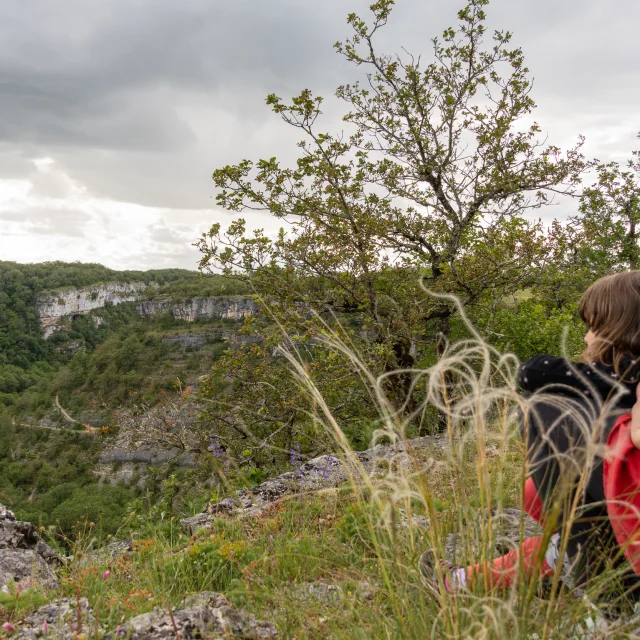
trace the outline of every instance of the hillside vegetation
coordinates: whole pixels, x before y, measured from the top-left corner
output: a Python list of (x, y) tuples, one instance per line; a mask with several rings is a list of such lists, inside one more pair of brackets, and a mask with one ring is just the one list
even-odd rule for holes
[(179, 269), (171, 269), (143, 271), (115, 271), (98, 264), (53, 262), (27, 265), (0, 261), (0, 406), (11, 406), (19, 394), (32, 387), (45, 385), (53, 372), (69, 360), (72, 354), (65, 347), (66, 343), (79, 341), (84, 350), (91, 351), (112, 331), (117, 330), (135, 319), (135, 310), (130, 304), (122, 309), (107, 309), (100, 313), (108, 321), (104, 327), (92, 327), (89, 319), (77, 319), (69, 333), (54, 336), (51, 340), (43, 340), (37, 308), (38, 297), (52, 291), (68, 288), (79, 288), (115, 282), (120, 283), (143, 282), (150, 286), (147, 296), (161, 296), (176, 300), (189, 299), (195, 295), (206, 296), (242, 292), (242, 287), (220, 277), (203, 277), (200, 273)]

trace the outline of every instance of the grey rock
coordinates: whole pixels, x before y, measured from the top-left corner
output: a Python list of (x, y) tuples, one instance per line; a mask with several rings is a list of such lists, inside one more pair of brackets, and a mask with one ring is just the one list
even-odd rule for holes
[(36, 584), (51, 587), (56, 580), (55, 574), (51, 568), (35, 550), (29, 549), (1, 549), (0, 554), (0, 590), (7, 591), (7, 585), (12, 581), (24, 588), (32, 587)]
[(231, 346), (260, 342), (261, 338), (258, 336), (239, 334), (235, 331), (229, 330), (210, 330), (208, 331), (198, 332), (180, 333), (163, 338), (163, 342), (173, 345), (177, 345), (184, 348), (200, 349), (208, 343), (218, 340), (227, 342)]
[(256, 314), (258, 310), (258, 305), (251, 297), (237, 296), (216, 296), (214, 297), (195, 297), (190, 300), (179, 303), (175, 303), (167, 299), (161, 299), (140, 301), (136, 307), (139, 314), (144, 317), (167, 313), (171, 314), (174, 318), (191, 322), (201, 319), (223, 319), (239, 321)]
[[(238, 492), (233, 508), (229, 510), (229, 502), (210, 504), (202, 514), (181, 520), (182, 524), (191, 532), (210, 525), (215, 515), (222, 513), (233, 513), (239, 517), (250, 518), (257, 517), (268, 507), (283, 496), (299, 493), (305, 493), (338, 487), (348, 482), (351, 477), (358, 478), (360, 474), (359, 466), (369, 475), (385, 473), (387, 469), (411, 464), (413, 454), (428, 447), (437, 447), (444, 448), (448, 446), (447, 436), (428, 436), (393, 445), (378, 445), (370, 449), (356, 454), (356, 460), (344, 461), (333, 455), (325, 455), (317, 457), (303, 464), (295, 472), (288, 472), (267, 480), (252, 489)], [(417, 523), (414, 518), (414, 523), (426, 527), (426, 518)]]
[(20, 640), (34, 640), (45, 637), (60, 640), (73, 640), (82, 631), (86, 633), (96, 631), (96, 621), (87, 599), (83, 598), (77, 601), (72, 599), (65, 598), (50, 602), (42, 607), (19, 623), (16, 637)]
[[(518, 509), (512, 508), (506, 508), (499, 512), (495, 512), (491, 515), (492, 537), (493, 546), (492, 553), (494, 557), (499, 557), (518, 547), (521, 541), (526, 538), (542, 534), (542, 530), (538, 523), (525, 513)], [(448, 535), (444, 543), (445, 558), (450, 562), (456, 564), (474, 561), (478, 554), (480, 541), (482, 540), (481, 525), (490, 518), (486, 511), (473, 520), (465, 523), (465, 534), (453, 533)]]
[[(337, 605), (341, 602), (345, 595), (345, 588), (339, 584), (334, 584), (317, 581), (318, 582), (304, 582), (284, 589), (289, 593), (297, 600), (306, 601), (314, 601), (322, 604), (331, 605)], [(371, 600), (376, 597), (379, 592), (378, 587), (366, 581), (360, 581), (355, 587), (355, 593), (361, 598), (365, 600)]]
[[(164, 343), (172, 345), (177, 345), (183, 348), (191, 348), (198, 349), (204, 346), (208, 342), (209, 334), (203, 333), (186, 333), (169, 336), (162, 339)], [(215, 339), (213, 335), (211, 339)]]
[(182, 519), (181, 522), (191, 533), (194, 533), (200, 529), (208, 528), (212, 524), (213, 520), (213, 516), (209, 513), (201, 513), (194, 516)]
[(100, 464), (108, 464), (116, 462), (121, 463), (140, 463), (148, 465), (161, 465), (170, 462), (180, 467), (193, 467), (195, 459), (195, 454), (188, 452), (184, 452), (176, 448), (170, 449), (159, 446), (149, 445), (145, 444), (135, 449), (129, 449), (122, 447), (114, 447), (103, 452), (99, 460)]
[(187, 595), (183, 602), (182, 607), (185, 608), (189, 608), (205, 606), (216, 608), (227, 607), (231, 606), (226, 597), (222, 593), (207, 591)]
[(128, 554), (133, 551), (133, 540), (123, 540), (114, 542), (94, 551), (92, 551), (86, 554), (85, 559), (90, 562), (101, 562), (114, 560), (120, 557)]
[(37, 307), (45, 339), (49, 337), (57, 330), (63, 326), (65, 320), (80, 316), (89, 314), (92, 310), (104, 307), (108, 304), (115, 305), (125, 302), (137, 301), (147, 287), (144, 283), (106, 283), (77, 289), (71, 288), (59, 290), (39, 297)]
[(209, 506), (208, 513), (213, 514), (227, 513), (231, 513), (237, 508), (237, 504), (233, 499), (227, 498), (218, 503), (212, 504)]
[(378, 587), (372, 584), (367, 581), (360, 581), (357, 586), (357, 590), (360, 596), (366, 600), (373, 600), (377, 596), (380, 591)]
[(55, 421), (49, 418), (42, 418), (37, 422), (37, 426), (49, 429), (55, 429), (64, 428), (64, 424), (58, 421)]
[(19, 582), (34, 580), (46, 584), (51, 584), (55, 579), (55, 575), (51, 567), (61, 564), (62, 560), (56, 552), (41, 540), (34, 525), (30, 523), (18, 521), (12, 511), (0, 504), (0, 589), (6, 590), (8, 582), (12, 580)]
[[(414, 526), (422, 529), (426, 529), (430, 526), (426, 516), (420, 515), (412, 514), (411, 519), (412, 526)], [(405, 509), (399, 507), (398, 511), (400, 516), (400, 521), (399, 525), (405, 527), (409, 527), (409, 520), (406, 513)]]
[(117, 632), (112, 632), (105, 635), (105, 640), (114, 640), (121, 637), (131, 640), (174, 640), (178, 635), (184, 640), (199, 638), (209, 638), (216, 640), (229, 637), (247, 639), (275, 638), (278, 632), (271, 623), (256, 620), (253, 616), (234, 608), (223, 595), (212, 592), (204, 592), (187, 598), (185, 608), (172, 611), (158, 609), (131, 619)]
[(325, 604), (330, 604), (334, 605), (340, 602), (344, 595), (344, 591), (340, 585), (323, 583), (324, 582), (307, 582), (295, 586), (293, 590), (294, 597), (300, 600), (313, 600)]

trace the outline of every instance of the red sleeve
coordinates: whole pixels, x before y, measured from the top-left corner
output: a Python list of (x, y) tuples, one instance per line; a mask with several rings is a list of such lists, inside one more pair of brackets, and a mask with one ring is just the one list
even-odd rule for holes
[(616, 539), (635, 573), (640, 574), (640, 450), (633, 445), (630, 435), (631, 427), (631, 414), (625, 414), (618, 419), (611, 432), (607, 441), (607, 456), (604, 463), (604, 491), (607, 502), (607, 510)]

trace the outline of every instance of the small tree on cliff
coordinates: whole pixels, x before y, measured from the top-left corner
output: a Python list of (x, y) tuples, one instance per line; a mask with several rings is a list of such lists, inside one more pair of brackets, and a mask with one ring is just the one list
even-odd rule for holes
[[(348, 41), (335, 44), (338, 52), (367, 73), (363, 81), (339, 87), (336, 95), (349, 106), (344, 119), (350, 126), (350, 135), (333, 135), (317, 130), (323, 100), (306, 90), (287, 104), (273, 94), (266, 101), (285, 123), (301, 131), (300, 156), (294, 167), (284, 167), (274, 158), (224, 167), (214, 172), (218, 204), (231, 211), (264, 210), (285, 223), (275, 240), (261, 231), (248, 233), (242, 218), (223, 231), (217, 223), (200, 239), (201, 267), (248, 279), (284, 323), (291, 322), (299, 308), (361, 314), (368, 342), (381, 345), (381, 371), (414, 366), (412, 343), (417, 333), (447, 333), (448, 320), (456, 311), (450, 300), (426, 295), (418, 286), (421, 278), (430, 291), (458, 296), (465, 305), (480, 305), (497, 300), (535, 281), (537, 264), (544, 254), (541, 227), (527, 220), (524, 213), (547, 204), (554, 193), (569, 193), (577, 184), (584, 166), (580, 144), (566, 152), (544, 142), (537, 124), (528, 124), (535, 105), (529, 94), (531, 86), (521, 49), (510, 47), (511, 33), (499, 31), (487, 38), (484, 24), (486, 0), (472, 0), (458, 14), (460, 24), (433, 41), (433, 59), (425, 65), (419, 57), (386, 55), (376, 51), (375, 38), (390, 16), (394, 0), (380, 0), (372, 5), (370, 24), (353, 14), (347, 19), (354, 33)], [(391, 394), (404, 402), (409, 388), (408, 377), (398, 376)]]

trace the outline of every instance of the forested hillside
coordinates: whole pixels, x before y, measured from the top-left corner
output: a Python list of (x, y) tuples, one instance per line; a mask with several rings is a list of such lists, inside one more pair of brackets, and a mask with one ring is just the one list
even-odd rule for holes
[(60, 366), (69, 360), (70, 353), (63, 346), (70, 341), (82, 341), (83, 348), (90, 351), (105, 338), (107, 332), (118, 329), (135, 319), (135, 312), (130, 305), (122, 309), (107, 309), (102, 313), (109, 318), (108, 326), (94, 327), (88, 320), (78, 319), (70, 332), (44, 341), (37, 311), (38, 298), (45, 293), (67, 288), (79, 288), (108, 283), (144, 283), (149, 286), (147, 296), (167, 297), (172, 300), (182, 300), (197, 296), (209, 296), (241, 292), (241, 287), (219, 277), (203, 278), (201, 274), (180, 269), (141, 271), (117, 271), (95, 264), (57, 262), (28, 264), (0, 262), (0, 406), (13, 404), (20, 393), (37, 384), (45, 384), (49, 376)]

